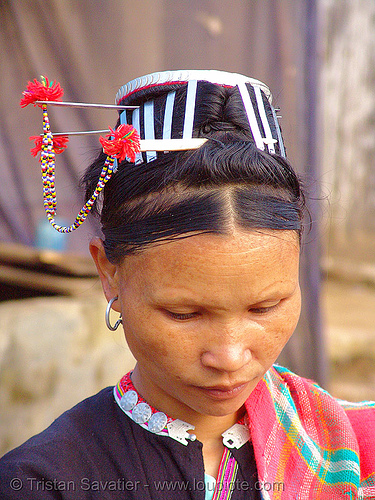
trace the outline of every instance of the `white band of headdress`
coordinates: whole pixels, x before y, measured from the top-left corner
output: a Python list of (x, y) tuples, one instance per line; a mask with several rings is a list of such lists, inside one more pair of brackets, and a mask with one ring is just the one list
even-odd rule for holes
[[(144, 103), (143, 107), (144, 117), (144, 132), (145, 140), (155, 140), (154, 121), (154, 102), (155, 101), (151, 100)], [(146, 159), (148, 163), (156, 159), (156, 151), (146, 151)]]
[(284, 157), (286, 157), (286, 154), (282, 137), (280, 127), (278, 122), (278, 118), (277, 118), (275, 109), (272, 106), (272, 111), (277, 134), (278, 138), (278, 143), (280, 150), (280, 155)]
[(196, 97), (197, 89), (197, 80), (189, 80), (187, 87), (187, 91), (185, 109), (185, 114), (183, 130), (183, 139), (192, 138), (195, 110)]
[[(135, 129), (139, 132), (140, 130), (140, 110), (139, 108), (135, 110), (134, 109), (132, 116), (132, 123)], [(138, 164), (143, 162), (142, 154), (141, 153), (137, 153), (135, 163)], [(123, 112), (122, 114), (125, 114), (126, 112), (125, 113)]]
[(258, 149), (264, 150), (264, 143), (260, 132), (259, 127), (255, 113), (246, 84), (247, 83), (239, 83), (238, 86), (246, 112), (252, 134), (256, 145)]
[(172, 125), (172, 121), (174, 105), (176, 91), (173, 91), (168, 93), (166, 101), (164, 116), (163, 133), (163, 139), (171, 139)]
[(264, 143), (268, 145), (268, 151), (271, 153), (275, 153), (274, 141), (267, 117), (262, 96), (261, 91), (259, 87), (254, 87), (255, 94), (262, 123), (265, 134), (266, 137), (262, 139)]

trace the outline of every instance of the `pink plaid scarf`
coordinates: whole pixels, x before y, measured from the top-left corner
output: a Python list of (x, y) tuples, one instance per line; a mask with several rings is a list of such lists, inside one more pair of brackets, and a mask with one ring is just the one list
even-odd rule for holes
[(261, 492), (264, 500), (296, 500), (375, 499), (375, 402), (352, 403), (336, 400), (313, 382), (302, 378), (279, 366), (274, 366), (265, 376), (250, 396), (246, 403), (259, 478), (262, 486)]

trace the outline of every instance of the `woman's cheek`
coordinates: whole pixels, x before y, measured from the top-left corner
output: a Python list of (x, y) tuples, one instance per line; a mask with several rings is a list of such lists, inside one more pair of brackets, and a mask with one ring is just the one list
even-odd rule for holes
[(268, 323), (263, 324), (262, 334), (259, 334), (258, 340), (255, 344), (257, 347), (256, 358), (275, 361), (294, 331), (295, 322), (287, 322), (281, 317), (277, 320), (274, 319)]
[(298, 322), (300, 314), (300, 306), (301, 304), (299, 291), (295, 296), (290, 299), (280, 310), (276, 318), (271, 323), (270, 328), (273, 332), (272, 339), (277, 351), (278, 351), (277, 355), (279, 354), (294, 332)]
[(163, 320), (159, 317), (145, 314), (140, 322), (139, 320), (135, 325), (124, 322), (124, 327), (125, 337), (130, 349), (134, 356), (139, 361), (145, 359), (152, 363), (161, 361), (178, 357), (178, 351), (183, 349), (182, 344), (182, 340), (178, 333), (168, 330)]

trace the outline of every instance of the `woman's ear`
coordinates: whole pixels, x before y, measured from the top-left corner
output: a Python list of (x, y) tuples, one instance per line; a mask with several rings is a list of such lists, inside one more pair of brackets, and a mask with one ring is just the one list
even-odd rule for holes
[[(90, 242), (89, 249), (98, 271), (104, 293), (108, 301), (112, 298), (118, 295), (118, 285), (119, 287), (118, 278), (118, 266), (113, 264), (107, 259), (102, 240), (98, 237), (94, 237)], [(112, 307), (116, 310), (117, 300)]]

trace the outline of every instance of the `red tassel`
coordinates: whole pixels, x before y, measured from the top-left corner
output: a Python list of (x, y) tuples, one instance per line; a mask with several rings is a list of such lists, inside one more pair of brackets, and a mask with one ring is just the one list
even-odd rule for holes
[[(67, 146), (68, 140), (69, 142), (69, 137), (67, 136), (58, 136), (53, 138), (53, 148), (55, 153), (57, 154), (61, 154)], [(31, 135), (30, 140), (34, 140), (35, 144), (34, 148), (31, 148), (30, 153), (35, 157), (41, 151), (42, 147), (42, 143), (43, 139), (42, 136), (32, 136)]]
[(33, 82), (28, 81), (27, 89), (23, 93), (23, 97), (20, 102), (20, 106), (24, 107), (30, 104), (34, 104), (36, 107), (35, 101), (61, 101), (64, 92), (59, 83), (54, 81), (49, 82), (48, 78), (41, 76), (41, 82), (38, 82), (35, 78)]
[(136, 154), (140, 152), (140, 137), (133, 125), (121, 124), (115, 131), (110, 128), (111, 134), (105, 135), (106, 138), (100, 137), (99, 139), (103, 147), (103, 151), (109, 156), (113, 156), (120, 160), (120, 162), (128, 158), (131, 162), (135, 162)]

